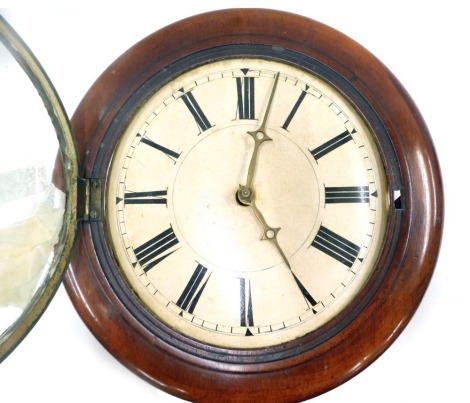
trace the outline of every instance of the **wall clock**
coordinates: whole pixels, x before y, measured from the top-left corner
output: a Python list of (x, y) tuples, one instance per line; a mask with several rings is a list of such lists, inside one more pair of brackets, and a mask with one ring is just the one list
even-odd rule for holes
[(411, 100), (384, 66), (360, 46), (328, 27), (298, 16), (273, 11), (231, 10), (197, 16), (170, 26), (146, 38), (119, 58), (93, 85), (72, 118), (81, 169), (79, 188), (84, 205), (76, 247), (65, 284), (78, 311), (97, 338), (126, 366), (169, 393), (193, 400), (234, 399), (300, 400), (318, 395), (344, 382), (373, 362), (393, 341), (415, 312), (432, 274), (440, 241), (442, 220), (442, 189), (437, 160), (427, 130)]

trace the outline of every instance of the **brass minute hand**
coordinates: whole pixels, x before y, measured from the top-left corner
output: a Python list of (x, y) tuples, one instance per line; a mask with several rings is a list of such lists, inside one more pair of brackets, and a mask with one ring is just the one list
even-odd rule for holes
[(255, 204), (255, 191), (252, 185), (256, 164), (258, 152), (261, 144), (265, 141), (269, 141), (273, 140), (266, 134), (266, 125), (279, 78), (279, 72), (275, 74), (275, 78), (268, 102), (261, 125), (257, 130), (247, 132), (255, 141), (253, 152), (249, 167), (247, 179), (245, 186), (240, 185), (236, 196), (241, 204), (251, 207), (257, 219), (261, 224), (263, 228), (263, 235), (261, 239), (271, 241), (282, 257), (287, 266), (291, 269), (290, 265), (287, 258), (279, 244), (277, 239), (277, 235), (281, 228), (273, 228), (268, 225), (262, 214)]
[(251, 189), (255, 170), (256, 166), (257, 157), (260, 145), (264, 142), (273, 140), (266, 134), (266, 125), (270, 111), (275, 92), (277, 85), (279, 77), (279, 73), (280, 72), (276, 73), (274, 82), (268, 102), (261, 125), (257, 130), (246, 132), (255, 140), (255, 144), (252, 156), (249, 167), (247, 179), (245, 186), (245, 188)]

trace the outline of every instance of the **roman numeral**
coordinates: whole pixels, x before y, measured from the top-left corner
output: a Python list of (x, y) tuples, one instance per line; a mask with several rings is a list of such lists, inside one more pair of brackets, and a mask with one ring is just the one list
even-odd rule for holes
[(317, 160), (334, 150), (352, 140), (351, 134), (356, 133), (356, 130), (353, 130), (351, 133), (347, 130), (318, 147), (310, 151), (313, 157)]
[(315, 314), (316, 312), (317, 311), (313, 310), (313, 306), (317, 305), (317, 302), (307, 290), (293, 272), (291, 272), (297, 285), (299, 288), (307, 304), (311, 308)]
[(346, 203), (369, 203), (369, 186), (350, 186), (348, 187), (325, 187), (325, 204)]
[(311, 245), (350, 268), (356, 260), (361, 248), (353, 243), (333, 232), (325, 227), (320, 226), (319, 232), (313, 241)]
[[(167, 204), (167, 190), (163, 190), (161, 191), (132, 192), (131, 191), (124, 193), (124, 205), (133, 204)], [(116, 204), (123, 200), (120, 198), (116, 198)]]
[[(212, 126), (200, 107), (195, 98), (191, 92), (187, 92), (182, 95), (181, 98), (185, 104), (195, 120), (198, 127), (200, 131), (199, 133), (203, 132), (207, 130)], [(184, 90), (182, 89), (179, 91), (184, 92)]]
[(175, 162), (179, 158), (180, 154), (177, 153), (152, 141), (147, 138), (143, 137), (141, 141), (141, 143), (143, 143), (157, 150), (162, 152), (171, 159)]
[(251, 289), (250, 280), (246, 281), (245, 278), (240, 278), (240, 326), (245, 327), (254, 326), (253, 314), (252, 301)]
[(178, 244), (179, 242), (171, 227), (142, 245), (134, 249), (135, 254), (139, 264), (140, 264), (145, 272), (147, 272), (169, 256), (177, 250), (166, 253), (170, 248)]
[(307, 90), (310, 88), (307, 85), (305, 91), (302, 91), (302, 92), (294, 105), (293, 109), (292, 109), (283, 125), (282, 126), (283, 129), (288, 130), (288, 126), (289, 126), (293, 118), (297, 112), (304, 99), (307, 94)]
[[(237, 103), (238, 119), (255, 119), (255, 77), (236, 77), (237, 97)], [(248, 73), (249, 69), (241, 69), (245, 76)]]
[(201, 296), (210, 277), (210, 273), (207, 278), (203, 284), (204, 276), (205, 278), (208, 269), (200, 264), (198, 264), (190, 279), (187, 284), (177, 302), (176, 303), (180, 308), (192, 314)]

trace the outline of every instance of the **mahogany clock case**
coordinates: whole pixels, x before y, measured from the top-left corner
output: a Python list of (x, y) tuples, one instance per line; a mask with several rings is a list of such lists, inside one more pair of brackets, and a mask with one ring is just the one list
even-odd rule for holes
[(327, 26), (296, 15), (266, 10), (241, 9), (204, 14), (178, 22), (151, 35), (125, 53), (103, 73), (87, 94), (72, 118), (73, 129), (76, 135), (83, 177), (99, 179), (103, 193), (107, 187), (106, 174), (120, 130), (132, 115), (133, 110), (157, 88), (180, 72), (210, 60), (236, 56), (254, 56), (295, 65), (320, 76), (341, 92), (360, 112), (374, 134), (385, 166), (389, 186), (390, 216), (384, 247), (373, 276), (351, 305), (326, 326), (300, 339), (278, 347), (249, 350), (224, 349), (200, 343), (176, 332), (155, 319), (135, 297), (119, 273), (108, 241), (105, 222), (99, 216), (95, 222), (81, 224), (75, 252), (64, 282), (77, 311), (99, 341), (121, 362), (146, 380), (174, 395), (193, 400), (217, 401), (221, 395), (239, 401), (275, 398), (288, 401), (310, 398), (339, 385), (363, 370), (385, 351), (406, 326), (420, 303), (432, 275), (440, 244), (443, 218), (443, 192), (438, 162), (427, 128), (413, 102), (394, 76), (371, 54), (355, 42)]

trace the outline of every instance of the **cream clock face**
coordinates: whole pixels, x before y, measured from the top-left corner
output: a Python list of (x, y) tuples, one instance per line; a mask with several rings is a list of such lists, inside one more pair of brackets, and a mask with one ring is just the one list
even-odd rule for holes
[(195, 340), (221, 347), (250, 349), (276, 345), (296, 339), (321, 327), (349, 305), (370, 277), (381, 251), (388, 215), (389, 194), (381, 158), (372, 134), (359, 114), (338, 91), (318, 77), (288, 64), (253, 58), (235, 58), (208, 63), (179, 75), (146, 99), (126, 126), (113, 156), (107, 181), (106, 206), (108, 232), (117, 262), (130, 287), (150, 312), (169, 327)]

